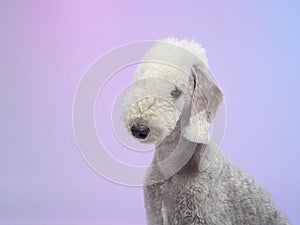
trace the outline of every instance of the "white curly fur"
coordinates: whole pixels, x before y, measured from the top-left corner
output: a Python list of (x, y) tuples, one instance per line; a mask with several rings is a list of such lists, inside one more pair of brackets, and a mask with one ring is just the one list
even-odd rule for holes
[[(132, 126), (137, 123), (142, 123), (150, 128), (150, 133), (146, 138), (138, 141), (147, 142), (158, 142), (153, 160), (153, 164), (160, 162), (173, 152), (182, 136), (186, 142), (182, 151), (193, 150), (193, 155), (181, 170), (162, 182), (151, 184), (146, 182), (155, 176), (151, 171), (147, 174), (144, 190), (147, 225), (198, 225), (202, 224), (227, 225), (255, 224), (264, 225), (282, 225), (290, 223), (273, 201), (267, 192), (252, 178), (231, 163), (217, 146), (209, 142), (210, 138), (208, 126), (213, 118), (211, 114), (205, 111), (192, 112), (191, 107), (195, 94), (195, 86), (191, 71), (192, 67), (197, 66), (205, 70), (208, 66), (205, 51), (200, 45), (193, 41), (181, 40), (174, 38), (167, 38), (157, 42), (145, 55), (146, 62), (140, 64), (137, 69), (132, 87), (125, 100), (124, 121), (129, 131)], [(220, 101), (209, 103), (214, 93), (219, 94), (219, 90), (215, 90), (202, 98), (215, 108)], [(170, 93), (177, 87), (183, 93), (175, 99)], [(209, 78), (204, 82), (210, 82)]]
[(209, 123), (207, 122), (205, 112), (202, 111), (197, 114), (190, 117), (189, 123), (186, 127), (183, 132), (183, 137), (187, 139), (188, 140), (198, 143), (208, 144), (210, 141), (211, 140), (211, 136), (209, 130)]

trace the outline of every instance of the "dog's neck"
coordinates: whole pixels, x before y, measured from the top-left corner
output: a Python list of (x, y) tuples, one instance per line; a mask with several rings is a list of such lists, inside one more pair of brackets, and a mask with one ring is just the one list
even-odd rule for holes
[(192, 173), (198, 173), (199, 171), (203, 171), (213, 164), (216, 157), (219, 151), (218, 147), (212, 143), (208, 145), (190, 142), (182, 137), (181, 127), (181, 123), (179, 121), (175, 128), (156, 148), (155, 156), (153, 162), (154, 163), (158, 163), (168, 158), (175, 150), (179, 152), (177, 157), (171, 162), (174, 166), (179, 164), (175, 159), (181, 160), (182, 156), (186, 154), (190, 154), (190, 157), (184, 165), (176, 172), (177, 174)]

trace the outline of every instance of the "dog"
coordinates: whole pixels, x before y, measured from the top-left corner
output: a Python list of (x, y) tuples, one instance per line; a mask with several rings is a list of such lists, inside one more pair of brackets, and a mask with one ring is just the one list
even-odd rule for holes
[(144, 191), (145, 205), (148, 225), (202, 225), (206, 224), (213, 225), (283, 225), (290, 224), (289, 220), (274, 202), (271, 197), (255, 180), (233, 164), (212, 141), (209, 127), (216, 115), (219, 107), (223, 100), (222, 92), (213, 79), (208, 68), (208, 62), (204, 48), (194, 41), (166, 38), (156, 42), (145, 55), (142, 63), (138, 65), (135, 73), (134, 82), (125, 99), (123, 119), (129, 132), (134, 138), (143, 143), (157, 143), (154, 157), (145, 179)]

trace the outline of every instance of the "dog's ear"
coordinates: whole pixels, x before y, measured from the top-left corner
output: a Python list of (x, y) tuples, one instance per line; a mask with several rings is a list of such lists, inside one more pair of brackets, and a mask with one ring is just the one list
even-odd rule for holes
[(209, 144), (211, 137), (209, 129), (210, 124), (216, 115), (218, 108), (221, 103), (223, 99), (223, 95), (221, 91), (218, 87), (214, 82), (208, 73), (208, 69), (204, 69), (199, 67), (194, 66), (191, 72), (194, 79), (194, 89), (192, 98), (191, 103), (191, 113), (188, 125), (185, 128), (183, 135), (186, 139), (193, 142), (198, 143)]

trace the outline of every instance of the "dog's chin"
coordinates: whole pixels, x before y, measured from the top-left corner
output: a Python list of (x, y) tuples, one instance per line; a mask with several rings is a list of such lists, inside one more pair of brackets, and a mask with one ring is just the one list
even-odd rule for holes
[(143, 144), (154, 144), (158, 141), (157, 140), (153, 140), (149, 138), (143, 139), (139, 139), (134, 137), (136, 140)]
[(143, 144), (156, 144), (161, 142), (162, 140), (162, 138), (153, 138), (149, 136), (150, 137), (148, 137), (144, 139), (135, 138), (134, 136), (135, 141), (136, 140)]

